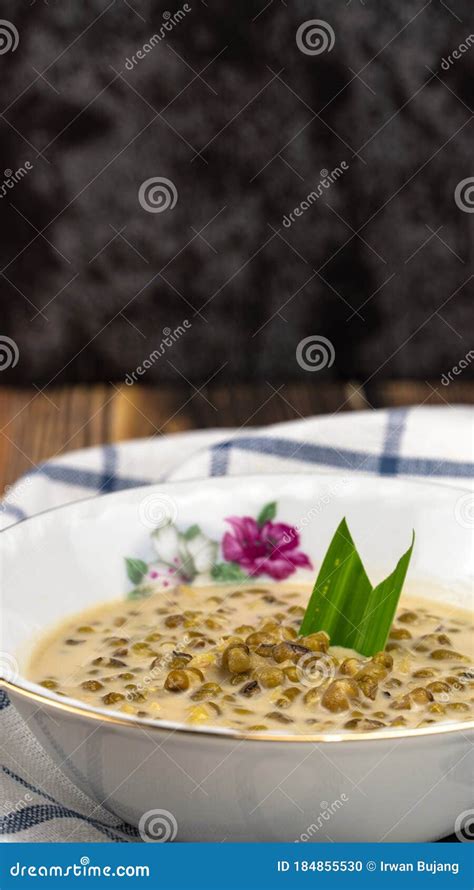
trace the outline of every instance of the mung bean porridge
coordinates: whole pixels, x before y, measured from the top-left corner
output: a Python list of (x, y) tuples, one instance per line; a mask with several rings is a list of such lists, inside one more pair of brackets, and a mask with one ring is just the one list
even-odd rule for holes
[(305, 734), (331, 732), (359, 732), (422, 727), (438, 723), (472, 719), (474, 698), (474, 673), (472, 669), (473, 620), (467, 611), (426, 599), (405, 597), (399, 607), (384, 651), (369, 658), (332, 644), (323, 631), (300, 637), (299, 630), (310, 590), (307, 585), (274, 584), (200, 587), (181, 585), (165, 596), (160, 592), (141, 600), (103, 604), (68, 620), (41, 641), (30, 663), (29, 677), (56, 695), (137, 718), (172, 721), (193, 726), (230, 728), (236, 732)]

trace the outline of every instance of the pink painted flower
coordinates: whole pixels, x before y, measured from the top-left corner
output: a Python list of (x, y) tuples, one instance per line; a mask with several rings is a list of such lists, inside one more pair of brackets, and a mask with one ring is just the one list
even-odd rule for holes
[(251, 576), (267, 574), (276, 580), (282, 580), (288, 577), (299, 567), (312, 568), (311, 561), (306, 554), (298, 550), (300, 539), (297, 530), (292, 526), (267, 520), (261, 526), (252, 517), (229, 517), (225, 520), (232, 526), (232, 532), (226, 532), (221, 543), (225, 560), (236, 563)]

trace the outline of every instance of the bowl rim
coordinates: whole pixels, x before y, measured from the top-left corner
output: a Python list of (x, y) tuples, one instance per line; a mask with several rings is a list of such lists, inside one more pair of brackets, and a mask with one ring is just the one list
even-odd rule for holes
[(342, 742), (348, 743), (365, 741), (398, 740), (405, 738), (415, 738), (474, 730), (474, 720), (453, 722), (418, 728), (404, 729), (390, 729), (367, 732), (341, 733), (275, 734), (263, 732), (241, 732), (237, 730), (208, 727), (196, 727), (169, 723), (162, 721), (134, 717), (126, 715), (122, 716), (115, 712), (104, 714), (98, 710), (93, 710), (77, 702), (57, 700), (35, 691), (29, 690), (10, 681), (0, 678), (0, 687), (11, 691), (15, 694), (41, 705), (49, 706), (62, 712), (108, 724), (118, 727), (131, 727), (162, 732), (191, 734), (198, 737), (203, 736), (229, 740), (290, 743), (299, 742), (319, 744), (324, 743), (332, 744)]
[[(90, 719), (118, 727), (131, 727), (163, 732), (183, 733), (220, 739), (265, 742), (279, 742), (328, 743), (396, 740), (471, 731), (474, 727), (474, 720), (441, 723), (425, 727), (405, 729), (401, 728), (349, 733), (315, 733), (301, 734), (261, 732), (243, 732), (228, 728), (187, 726), (183, 724), (176, 725), (170, 722), (104, 712), (92, 709), (73, 699), (63, 701), (53, 697), (54, 693), (36, 691), (0, 676), (0, 689), (10, 690), (14, 694), (43, 706), (50, 707), (64, 713)], [(197, 481), (230, 484), (239, 480), (251, 480), (279, 479), (286, 482), (294, 476), (300, 479), (306, 477), (324, 482), (326, 478), (343, 477), (343, 473), (325, 471), (312, 473), (258, 473), (233, 476), (165, 480), (108, 493), (100, 496), (94, 495), (54, 506), (24, 518), (0, 531), (0, 537), (6, 533), (12, 534), (19, 527), (55, 512), (106, 502), (110, 499), (128, 496), (155, 488), (181, 487)], [(383, 477), (362, 473), (358, 475), (351, 474), (356, 481), (363, 479), (386, 484), (398, 484), (435, 490), (439, 493), (443, 491), (465, 493), (471, 490), (467, 487), (436, 483), (402, 477)]]
[[(184, 487), (192, 483), (204, 484), (209, 483), (229, 485), (237, 480), (262, 481), (268, 478), (284, 481), (294, 478), (298, 480), (305, 479), (313, 479), (318, 480), (346, 478), (344, 471), (332, 472), (325, 470), (321, 472), (271, 473), (253, 473), (218, 476), (181, 478), (152, 482), (142, 485), (125, 488), (99, 495), (95, 494), (84, 498), (80, 498), (50, 507), (20, 519), (3, 528), (0, 528), (0, 537), (7, 533), (12, 533), (16, 529), (39, 518), (49, 514), (77, 507), (90, 505), (94, 503), (104, 503), (116, 498), (125, 497), (135, 492), (144, 492), (155, 488)], [(358, 472), (350, 470), (349, 474), (354, 481), (362, 481), (377, 482), (381, 485), (404, 485), (425, 488), (438, 492), (457, 492), (461, 494), (472, 493), (472, 488), (468, 486), (460, 486), (449, 483), (438, 483), (416, 478), (400, 476), (378, 475), (362, 471)], [(91, 449), (82, 449), (86, 451)]]

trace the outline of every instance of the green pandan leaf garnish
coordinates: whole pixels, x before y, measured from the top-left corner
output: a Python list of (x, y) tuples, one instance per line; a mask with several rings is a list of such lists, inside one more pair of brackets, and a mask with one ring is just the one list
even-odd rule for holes
[(414, 531), (411, 545), (401, 558), (393, 572), (374, 588), (366, 573), (345, 519), (343, 519), (338, 527), (326, 553), (309, 601), (299, 633), (304, 635), (323, 630), (329, 635), (331, 644), (353, 649), (363, 655), (370, 656), (384, 649), (402, 590), (413, 549), (415, 537)]
[(143, 561), (139, 559), (129, 558), (125, 558), (126, 568), (128, 577), (134, 585), (138, 585), (142, 580), (148, 569), (148, 565)]

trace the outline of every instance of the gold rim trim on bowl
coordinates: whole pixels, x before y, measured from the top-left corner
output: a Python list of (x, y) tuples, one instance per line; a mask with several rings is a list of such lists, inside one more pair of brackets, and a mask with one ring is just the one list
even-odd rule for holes
[(229, 729), (221, 731), (209, 728), (181, 726), (177, 727), (165, 726), (156, 721), (122, 717), (117, 714), (102, 714), (81, 706), (51, 699), (41, 693), (28, 690), (0, 677), (0, 686), (22, 697), (42, 705), (46, 705), (64, 712), (112, 725), (131, 728), (150, 729), (161, 732), (184, 733), (201, 736), (211, 736), (216, 739), (233, 739), (263, 742), (269, 741), (282, 743), (293, 742), (320, 743), (354, 742), (421, 737), (466, 731), (474, 729), (474, 721), (466, 721), (405, 730), (395, 729), (379, 731), (354, 733), (297, 734), (273, 735), (269, 733), (244, 733)]

